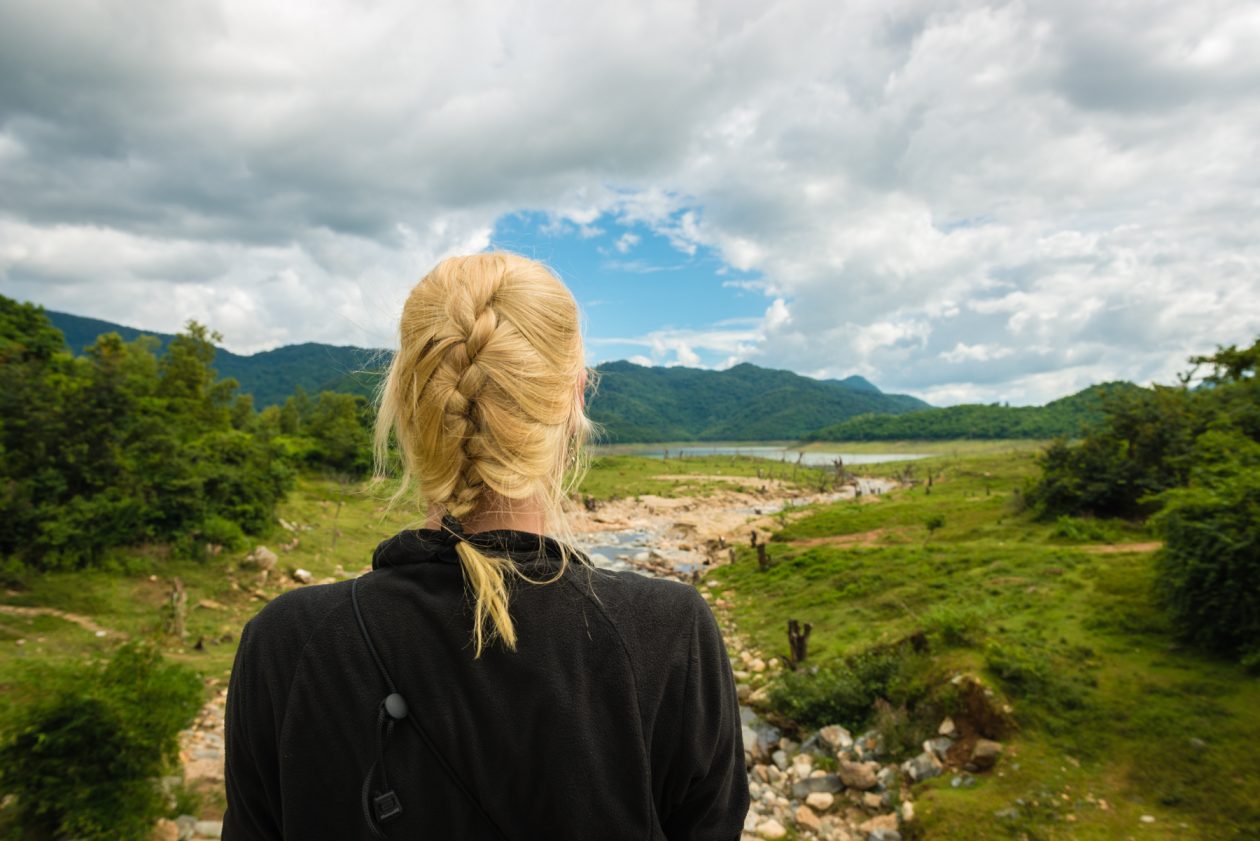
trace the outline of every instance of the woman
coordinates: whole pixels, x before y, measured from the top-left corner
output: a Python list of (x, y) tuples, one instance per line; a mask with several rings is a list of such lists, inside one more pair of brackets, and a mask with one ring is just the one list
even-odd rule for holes
[(396, 449), (404, 480), (396, 500), (413, 487), (427, 506), (426, 526), (389, 537), (374, 552), (371, 572), (352, 582), (294, 589), (268, 604), (243, 631), (228, 695), (224, 839), (723, 839), (738, 839), (749, 802), (735, 684), (719, 631), (706, 604), (689, 585), (593, 569), (585, 557), (544, 533), (566, 534), (561, 509), (590, 426), (584, 412), (585, 371), (577, 308), (568, 290), (540, 263), (507, 253), (445, 259), (413, 289), (402, 312), (400, 344), (382, 390), (376, 438), (378, 476)]

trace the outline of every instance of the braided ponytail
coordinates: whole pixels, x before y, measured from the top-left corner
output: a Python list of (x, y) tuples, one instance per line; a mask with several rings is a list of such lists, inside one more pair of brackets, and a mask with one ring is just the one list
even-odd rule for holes
[[(591, 427), (583, 411), (579, 382), (585, 369), (576, 305), (568, 291), (542, 264), (516, 255), (495, 253), (445, 259), (416, 285), (405, 304), (400, 326), (401, 342), (381, 390), (375, 440), (378, 478), (384, 478), (391, 438), (397, 442), (404, 479), (392, 501), (397, 502), (414, 483), (430, 507), (458, 520), (491, 506), (527, 499), (539, 503), (551, 528), (565, 533), (562, 504), (579, 471), (565, 472)], [(513, 651), (518, 638), (508, 609), (510, 576), (524, 577), (510, 559), (485, 554), (462, 538), (455, 546), (474, 605), (473, 639), (477, 658), (496, 635)], [(568, 562), (566, 551), (558, 577)]]

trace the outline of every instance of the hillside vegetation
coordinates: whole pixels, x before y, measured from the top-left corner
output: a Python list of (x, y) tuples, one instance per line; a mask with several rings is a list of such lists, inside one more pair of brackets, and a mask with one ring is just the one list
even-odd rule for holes
[(745, 363), (720, 372), (680, 367), (665, 368), (647, 367), (621, 361), (599, 365), (600, 384), (590, 403), (590, 416), (602, 425), (608, 442), (710, 441), (727, 440), (779, 440), (803, 437), (824, 424), (870, 412), (897, 413), (925, 408), (927, 404), (910, 396), (882, 394), (867, 382), (818, 381), (789, 372), (765, 369)]
[[(1006, 756), (994, 772), (974, 776), (952, 772), (915, 786), (913, 793), (923, 839), (1251, 839), (1260, 831), (1260, 773), (1250, 747), (1260, 735), (1260, 684), (1239, 667), (1180, 645), (1174, 624), (1156, 597), (1160, 561), (1143, 525), (1067, 517), (1040, 523), (1018, 513), (1020, 488), (1040, 472), (1036, 452), (1024, 451), (943, 457), (871, 470), (911, 478), (915, 485), (867, 502), (843, 502), (816, 508), (784, 526), (770, 542), (771, 569), (760, 572), (753, 550), (741, 546), (737, 562), (709, 573), (736, 624), (766, 656), (787, 655), (787, 622), (812, 623), (808, 661), (770, 693), (779, 713), (810, 727), (837, 722), (854, 731), (875, 725), (899, 760), (914, 756), (948, 714), (968, 733), (979, 732), (1007, 743)], [(986, 708), (997, 713), (987, 722), (954, 690), (957, 675), (975, 675), (994, 692)]]
[(967, 404), (926, 411), (915, 411), (891, 417), (887, 415), (865, 415), (826, 426), (806, 436), (809, 441), (889, 441), (912, 440), (1023, 439), (1077, 438), (1101, 419), (1106, 401), (1143, 389), (1128, 382), (1114, 382), (1089, 387), (1076, 394), (1053, 401), (1043, 406), (1015, 407), (996, 405)]

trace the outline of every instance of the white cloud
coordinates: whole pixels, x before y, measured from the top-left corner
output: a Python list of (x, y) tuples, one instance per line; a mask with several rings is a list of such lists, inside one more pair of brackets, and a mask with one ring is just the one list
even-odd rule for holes
[(261, 4), (241, 1), (133, 4), (9, 2), (0, 31), (0, 291), (57, 307), (169, 331), (187, 316), (211, 321), (241, 351), (301, 340), (386, 344), (403, 291), (441, 255), (484, 246), (495, 218), (520, 209), (542, 209), (583, 237), (600, 236), (602, 215), (660, 233), (685, 255), (707, 246), (752, 279), (727, 282), (765, 294), (769, 303), (759, 326), (639, 337), (654, 361), (683, 363), (708, 354), (828, 375), (863, 373), (883, 387), (938, 399), (1041, 401), (1101, 378), (1168, 379), (1187, 355), (1260, 333), (1260, 170), (1253, 165), (1260, 120), (1260, 13), (1246, 0), (1202, 4), (1067, 0), (760, 4), (747, 1), (610, 5), (597, 16), (573, 0), (528, 5), (375, 3)]

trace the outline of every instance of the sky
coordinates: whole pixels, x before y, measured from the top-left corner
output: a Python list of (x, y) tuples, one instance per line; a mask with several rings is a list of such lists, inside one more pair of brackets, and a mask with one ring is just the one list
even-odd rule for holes
[(1108, 379), (1171, 382), (1190, 356), (1260, 335), (1260, 6), (1254, 2), (1083, 0), (1007, 2), (552, 2), (201, 2), (197, 0), (0, 0), (0, 293), (55, 309), (170, 333), (192, 317), (222, 333), (226, 348), (245, 354), (305, 340), (390, 348), (406, 291), (442, 257), (499, 247), (545, 260), (572, 289), (584, 313), (589, 363), (626, 358), (645, 364), (722, 368), (744, 361), (818, 377), (865, 376), (887, 391), (913, 394), (938, 405), (973, 402), (1041, 403)]

